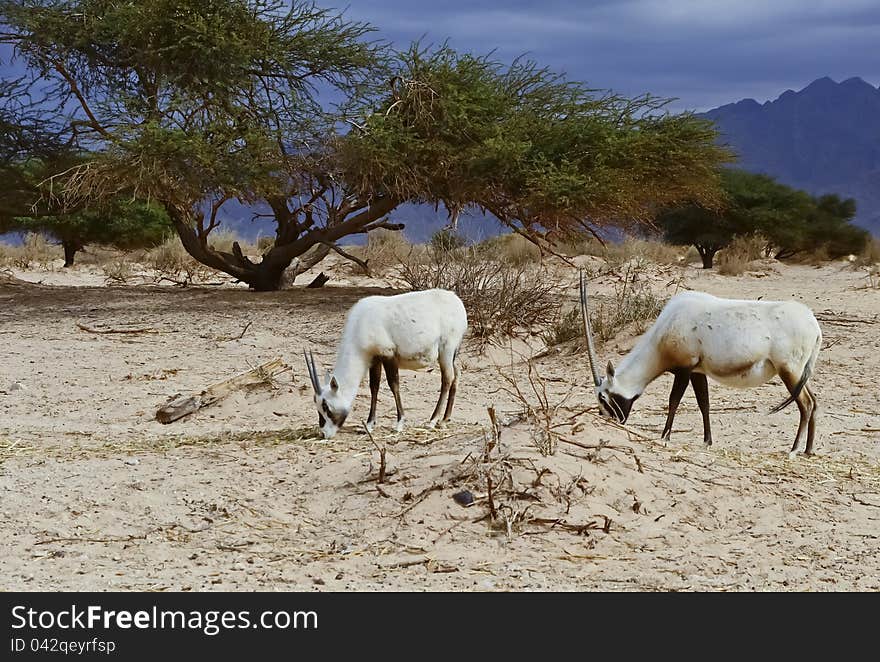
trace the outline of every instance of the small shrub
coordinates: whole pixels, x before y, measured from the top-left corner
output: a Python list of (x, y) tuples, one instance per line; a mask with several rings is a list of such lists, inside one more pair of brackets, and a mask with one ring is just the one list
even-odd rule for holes
[(134, 271), (130, 262), (122, 258), (118, 258), (114, 260), (103, 265), (102, 269), (105, 276), (105, 282), (116, 284), (126, 284), (134, 275)]
[(533, 335), (538, 327), (545, 327), (553, 322), (559, 313), (558, 285), (549, 279), (544, 270), (530, 270), (521, 265), (515, 266), (502, 261), (488, 259), (475, 248), (446, 250), (433, 246), (422, 252), (413, 251), (399, 263), (398, 276), (413, 290), (441, 288), (453, 291), (461, 298), (467, 310), (471, 334), (480, 341), (488, 342), (498, 338)]
[(880, 239), (872, 237), (866, 244), (863, 250), (852, 262), (853, 266), (857, 268), (880, 264)]
[[(101, 267), (119, 259), (120, 259), (120, 250), (109, 248), (97, 245), (91, 245), (77, 252), (75, 264), (81, 266), (88, 265)], [(143, 253), (138, 252), (131, 255), (140, 255), (142, 258)]]
[(460, 235), (449, 229), (442, 229), (432, 235), (429, 241), (429, 246), (434, 249), (441, 251), (453, 251), (462, 248), (466, 245), (466, 240)]
[(539, 247), (518, 233), (513, 232), (493, 237), (477, 245), (478, 252), (490, 259), (499, 259), (515, 266), (538, 263), (542, 258), (542, 253)]
[(276, 238), (271, 236), (260, 236), (257, 241), (257, 249), (261, 255), (268, 251), (268, 250), (274, 246)]
[[(399, 264), (402, 257), (408, 255), (414, 247), (406, 239), (402, 232), (381, 228), (370, 232), (367, 236), (367, 241), (364, 247), (350, 252), (359, 256), (366, 262), (371, 274), (380, 275)], [(363, 274), (363, 269), (358, 265), (352, 262), (352, 267), (355, 273)]]
[(156, 272), (156, 280), (166, 279), (182, 284), (192, 283), (194, 280), (206, 278), (210, 273), (208, 268), (196, 261), (187, 253), (179, 239), (175, 234), (165, 240), (162, 244), (148, 251), (145, 257), (145, 264)]
[(603, 342), (609, 340), (625, 328), (632, 327), (636, 334), (642, 334), (656, 318), (666, 304), (666, 300), (658, 296), (644, 284), (638, 285), (634, 276), (638, 272), (630, 268), (625, 275), (622, 284), (615, 285), (613, 297), (600, 301), (590, 310), (591, 327), (596, 337)]
[(583, 337), (583, 326), (581, 313), (579, 307), (575, 307), (564, 313), (560, 312), (557, 318), (542, 335), (545, 342), (548, 346), (554, 346)]
[(48, 268), (53, 260), (61, 256), (59, 247), (50, 243), (43, 234), (35, 233), (27, 233), (21, 245), (13, 246), (4, 244), (0, 256), (2, 264), (24, 270), (29, 269), (35, 266), (42, 268)]
[(736, 236), (729, 245), (719, 252), (715, 260), (718, 274), (737, 276), (745, 272), (751, 262), (766, 257), (767, 253), (767, 240), (759, 235)]
[(210, 247), (219, 252), (233, 253), (233, 244), (237, 242), (242, 251), (246, 255), (255, 255), (258, 251), (257, 247), (249, 244), (240, 237), (234, 231), (228, 230), (216, 230), (210, 233), (208, 242)]

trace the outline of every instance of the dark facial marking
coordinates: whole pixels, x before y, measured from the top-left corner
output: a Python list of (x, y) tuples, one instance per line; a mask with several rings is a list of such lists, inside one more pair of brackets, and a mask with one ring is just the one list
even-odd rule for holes
[[(322, 403), (322, 409), (327, 418), (334, 423), (337, 428), (341, 428), (347, 417), (348, 412), (333, 412), (329, 407), (325, 400)], [(320, 414), (319, 417), (323, 418)]]
[(621, 395), (609, 392), (606, 401), (608, 409), (613, 412), (616, 419), (621, 423), (625, 423), (630, 413), (633, 403), (639, 396), (637, 395), (631, 398), (625, 398)]

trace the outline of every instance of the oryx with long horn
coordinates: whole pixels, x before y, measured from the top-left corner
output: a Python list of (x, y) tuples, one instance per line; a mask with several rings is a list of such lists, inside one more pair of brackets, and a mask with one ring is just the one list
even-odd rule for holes
[(676, 410), (690, 381), (702, 414), (705, 444), (712, 445), (707, 376), (724, 385), (745, 388), (758, 386), (779, 375), (791, 396), (770, 411), (774, 414), (795, 401), (800, 412), (800, 422), (791, 452), (796, 452), (806, 432), (805, 454), (812, 455), (815, 436), (816, 399), (808, 384), (823, 340), (819, 324), (809, 308), (797, 302), (722, 299), (702, 292), (688, 291), (673, 296), (663, 309), (655, 322), (641, 337), (616, 370), (609, 360), (604, 376), (600, 375), (590, 321), (586, 280), (580, 273), (580, 299), (590, 366), (602, 414), (624, 424), (634, 402), (651, 382), (665, 372), (673, 373), (674, 379), (662, 438), (669, 439)]
[(437, 424), (442, 410), (444, 423), (451, 417), (459, 375), (456, 357), (467, 326), (467, 315), (463, 303), (454, 293), (440, 288), (390, 296), (372, 296), (361, 299), (351, 308), (347, 316), (333, 371), (327, 375), (324, 385), (319, 381), (318, 370), (311, 352), (305, 357), (314, 393), (314, 401), (318, 412), (320, 428), (325, 439), (333, 437), (346, 420), (364, 376), (369, 373), (371, 403), (366, 425), (371, 431), (375, 423), (377, 398), (383, 367), (397, 407), (397, 432), (404, 427), (404, 412), (399, 392), (399, 369), (420, 370), (439, 363), (441, 378), (440, 398), (428, 423), (429, 428)]

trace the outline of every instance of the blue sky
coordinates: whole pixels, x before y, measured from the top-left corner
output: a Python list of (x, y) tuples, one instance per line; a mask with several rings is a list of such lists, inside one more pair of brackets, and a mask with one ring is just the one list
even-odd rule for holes
[(880, 2), (874, 0), (546, 0), (349, 0), (347, 16), (368, 21), (379, 27), (381, 35), (400, 47), (419, 37), (434, 43), (448, 39), (454, 48), (482, 52), (495, 48), (500, 59), (508, 60), (526, 51), (532, 58), (591, 86), (633, 95), (649, 92), (666, 97), (678, 97), (674, 108), (704, 110), (749, 96), (763, 102), (788, 89), (800, 89), (813, 80), (826, 75), (838, 81), (857, 75), (875, 86), (880, 84)]

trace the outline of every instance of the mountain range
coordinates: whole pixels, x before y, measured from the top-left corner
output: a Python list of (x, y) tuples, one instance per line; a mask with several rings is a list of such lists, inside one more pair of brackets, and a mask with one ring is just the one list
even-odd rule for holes
[(787, 90), (774, 100), (760, 103), (752, 99), (746, 99), (710, 110), (702, 115), (716, 122), (722, 138), (739, 156), (737, 167), (774, 176), (782, 183), (816, 194), (835, 193), (857, 200), (856, 223), (880, 236), (880, 89), (855, 76), (839, 82), (823, 76), (798, 91)]

